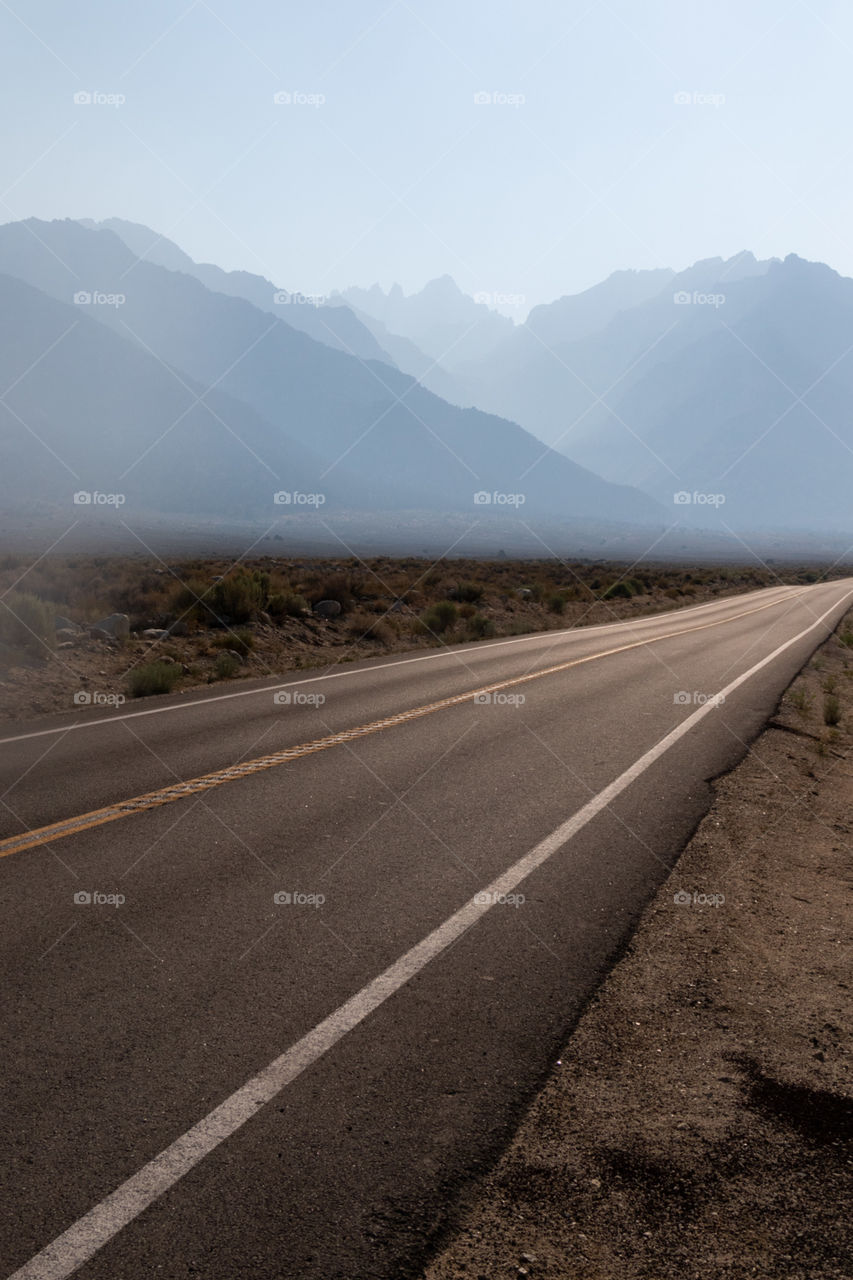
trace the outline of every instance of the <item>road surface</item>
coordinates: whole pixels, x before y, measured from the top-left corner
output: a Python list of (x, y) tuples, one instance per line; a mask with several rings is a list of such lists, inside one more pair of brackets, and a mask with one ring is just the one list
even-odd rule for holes
[[(335, 1280), (406, 1276), (464, 1180), (494, 1156), (557, 1054), (565, 1035), (710, 802), (710, 779), (740, 759), (792, 678), (853, 602), (853, 581), (804, 587), (778, 587), (632, 622), (487, 642), (106, 709), (93, 709), (0, 730), (3, 1085), (0, 1107), (4, 1217), (0, 1274), (21, 1280), (193, 1278)], [(725, 896), (717, 884), (685, 888)]]

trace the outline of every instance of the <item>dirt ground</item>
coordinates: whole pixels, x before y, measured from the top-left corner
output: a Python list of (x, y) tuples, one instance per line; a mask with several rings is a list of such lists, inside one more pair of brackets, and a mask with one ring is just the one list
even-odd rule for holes
[(490, 1174), (464, 1194), (452, 1229), (423, 1275), (428, 1280), (558, 1277), (562, 1280), (736, 1280), (848, 1280), (853, 1274), (853, 1117), (850, 898), (853, 834), (853, 657), (852, 613), (787, 691), (774, 718), (738, 768), (717, 783), (715, 803), (641, 923), (629, 949), (588, 1007), (508, 1149)]

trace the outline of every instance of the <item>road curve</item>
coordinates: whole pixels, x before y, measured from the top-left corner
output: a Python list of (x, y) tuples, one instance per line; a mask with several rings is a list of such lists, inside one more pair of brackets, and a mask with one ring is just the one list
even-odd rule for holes
[(264, 1277), (401, 1277), (409, 1273), (460, 1183), (495, 1154), (569, 1029), (710, 801), (709, 779), (739, 760), (793, 676), (853, 602), (853, 580), (807, 587), (779, 587), (626, 623), (489, 642), (138, 704), (121, 710), (50, 717), (0, 733), (0, 888), (4, 1064), (0, 1119), (5, 1224), (0, 1273), (21, 1280)]

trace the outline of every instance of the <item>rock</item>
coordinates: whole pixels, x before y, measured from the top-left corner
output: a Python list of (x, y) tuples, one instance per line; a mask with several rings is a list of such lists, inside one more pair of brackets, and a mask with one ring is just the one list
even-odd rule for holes
[(128, 615), (119, 613), (115, 613), (95, 624), (97, 630), (102, 631), (115, 638), (125, 638), (129, 636), (130, 629)]
[(517, 592), (518, 597), (522, 599), (529, 599), (532, 595), (532, 590), (525, 588), (520, 588)]
[(187, 624), (183, 621), (179, 620), (169, 626), (165, 634), (172, 636), (177, 636), (179, 637), (188, 635), (188, 629)]
[(244, 661), (244, 656), (240, 654), (240, 653), (233, 649), (224, 649), (222, 652), (226, 654), (243, 663)]
[(142, 634), (145, 639), (156, 640), (164, 638), (168, 636), (169, 632), (165, 629), (155, 628), (151, 627), (144, 630)]
[(56, 640), (60, 643), (59, 647), (70, 647), (75, 643), (78, 637), (79, 633), (76, 628), (72, 629), (64, 626), (56, 631)]
[(342, 611), (342, 606), (338, 601), (332, 600), (322, 600), (313, 606), (313, 611), (316, 616), (326, 619), (330, 619), (338, 617)]
[(56, 645), (57, 650), (66, 650), (70, 649), (74, 647), (74, 641), (70, 640), (64, 640)]
[(81, 630), (77, 624), (61, 615), (55, 615), (55, 628), (57, 632), (62, 631), (68, 631), (76, 634)]

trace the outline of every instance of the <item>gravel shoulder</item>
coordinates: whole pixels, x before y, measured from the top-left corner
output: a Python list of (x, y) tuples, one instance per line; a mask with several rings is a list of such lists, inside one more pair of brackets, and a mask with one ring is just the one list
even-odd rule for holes
[(776, 1279), (841, 1280), (853, 1274), (853, 1116), (850, 900), (853, 830), (853, 651), (852, 612), (785, 693), (776, 715), (737, 768), (717, 782), (715, 803), (644, 917), (627, 951), (584, 1012), (508, 1149), (488, 1175), (464, 1190), (451, 1225), (422, 1274), (425, 1280), (519, 1276), (588, 1280)]

